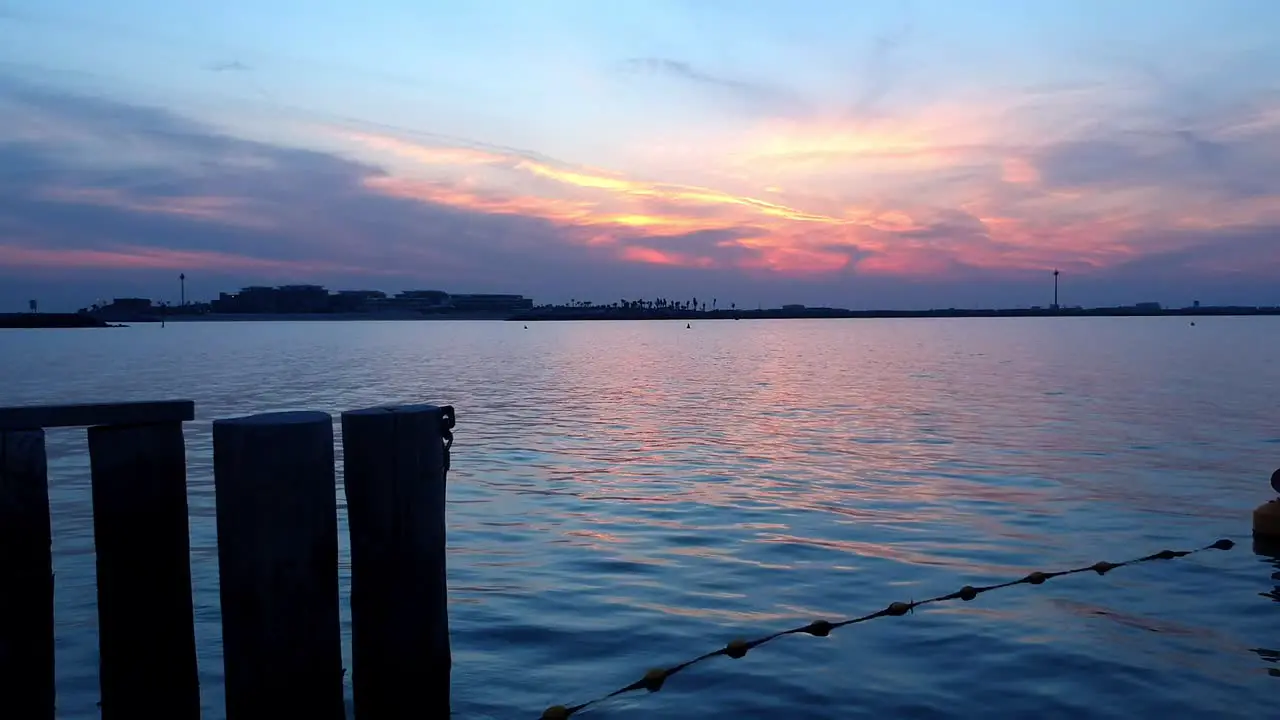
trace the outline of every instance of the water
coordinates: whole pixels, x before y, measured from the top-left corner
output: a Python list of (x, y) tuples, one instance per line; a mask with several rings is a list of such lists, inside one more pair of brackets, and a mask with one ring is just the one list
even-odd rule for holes
[[(196, 622), (205, 717), (223, 716), (210, 422), (213, 418), (284, 409), (341, 410), (398, 401), (433, 401), (458, 406), (449, 512), (455, 715), (461, 718), (537, 718), (547, 705), (583, 701), (635, 681), (650, 667), (679, 662), (741, 636), (750, 637), (822, 617), (838, 619), (973, 584), (1235, 538), (1236, 550), (1059, 579), (846, 628), (825, 639), (789, 636), (736, 661), (718, 657), (672, 679), (660, 693), (627, 695), (580, 715), (586, 718), (1087, 716), (1274, 717), (1280, 610), (1279, 563), (1250, 551), (1249, 512), (1270, 494), (1265, 480), (1280, 463), (1280, 427), (1272, 394), (1280, 384), (1280, 320), (1272, 318), (1096, 318), (695, 322), (569, 323), (262, 323), (178, 324), (97, 331), (7, 331), (0, 334), (0, 405), (184, 397), (197, 401), (197, 417), (187, 431)], [(88, 463), (83, 430), (50, 431), (60, 718), (96, 716), (96, 627)], [(349, 633), (347, 555), (341, 567), (344, 632)]]

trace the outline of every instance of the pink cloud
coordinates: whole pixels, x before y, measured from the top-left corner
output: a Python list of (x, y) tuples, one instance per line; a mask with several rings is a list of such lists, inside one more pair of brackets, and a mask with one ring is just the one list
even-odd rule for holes
[(132, 197), (119, 189), (92, 187), (51, 187), (39, 189), (36, 194), (40, 199), (71, 204), (91, 205), (138, 213), (167, 215), (260, 229), (271, 228), (273, 224), (269, 219), (249, 212), (250, 202), (244, 198), (213, 196), (154, 196), (143, 198)]
[(0, 267), (18, 268), (70, 269), (151, 270), (182, 270), (199, 269), (219, 271), (284, 271), (308, 273), (321, 272), (342, 272), (368, 274), (391, 274), (331, 262), (283, 260), (205, 251), (188, 251), (149, 247), (121, 245), (103, 249), (55, 249), (8, 244), (0, 246)]

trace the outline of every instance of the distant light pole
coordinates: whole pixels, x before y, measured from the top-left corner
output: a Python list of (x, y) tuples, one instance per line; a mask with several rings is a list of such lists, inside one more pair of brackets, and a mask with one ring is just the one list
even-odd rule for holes
[(1053, 309), (1057, 310), (1059, 308), (1058, 291), (1058, 280), (1060, 272), (1056, 268), (1053, 272), (1054, 282), (1054, 294)]
[(181, 273), (179, 277), (180, 281), (180, 306), (185, 306), (185, 273)]

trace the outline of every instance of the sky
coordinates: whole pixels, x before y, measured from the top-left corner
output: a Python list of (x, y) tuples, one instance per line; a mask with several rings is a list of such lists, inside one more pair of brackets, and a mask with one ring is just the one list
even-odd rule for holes
[(114, 0), (0, 0), (0, 312), (23, 310), (31, 298), (47, 309), (71, 310), (122, 295), (177, 301), (183, 273), (189, 299), (207, 299), (249, 284), (319, 283), (331, 288), (521, 293), (541, 302), (706, 297), (747, 307), (800, 303), (866, 309), (1048, 305), (1059, 269), (1063, 305), (1280, 304), (1280, 4), (1271, 0), (859, 0), (572, 0), (439, 2), (424, 0)]

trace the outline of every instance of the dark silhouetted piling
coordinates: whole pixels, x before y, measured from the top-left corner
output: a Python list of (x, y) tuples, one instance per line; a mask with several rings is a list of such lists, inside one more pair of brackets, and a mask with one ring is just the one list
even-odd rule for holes
[(452, 408), (418, 405), (358, 410), (342, 414), (345, 482), (352, 555), (352, 605), (353, 687), (356, 718), (363, 720), (403, 717), (406, 707), (423, 717), (448, 717), (451, 662), (447, 602), (445, 518), (446, 433), (452, 426)]
[(214, 421), (213, 428), (216, 506), (227, 720), (292, 718), (344, 719), (338, 587), (336, 492), (332, 417), (323, 412), (289, 412)]
[(44, 430), (0, 430), (0, 713), (7, 717), (50, 720), (54, 717), (55, 697), (54, 674), (53, 591), (50, 520)]
[(147, 717), (199, 718), (200, 704), (192, 602), (184, 437), (181, 421), (151, 424), (90, 427), (88, 433), (91, 468), (99, 618), (101, 713), (104, 720)]
[[(1280, 498), (1274, 498), (1256, 508), (1253, 514), (1253, 534), (1255, 539), (1261, 541), (1269, 547), (1280, 547)], [(1270, 484), (1275, 492), (1280, 493), (1280, 468), (1271, 475)]]

